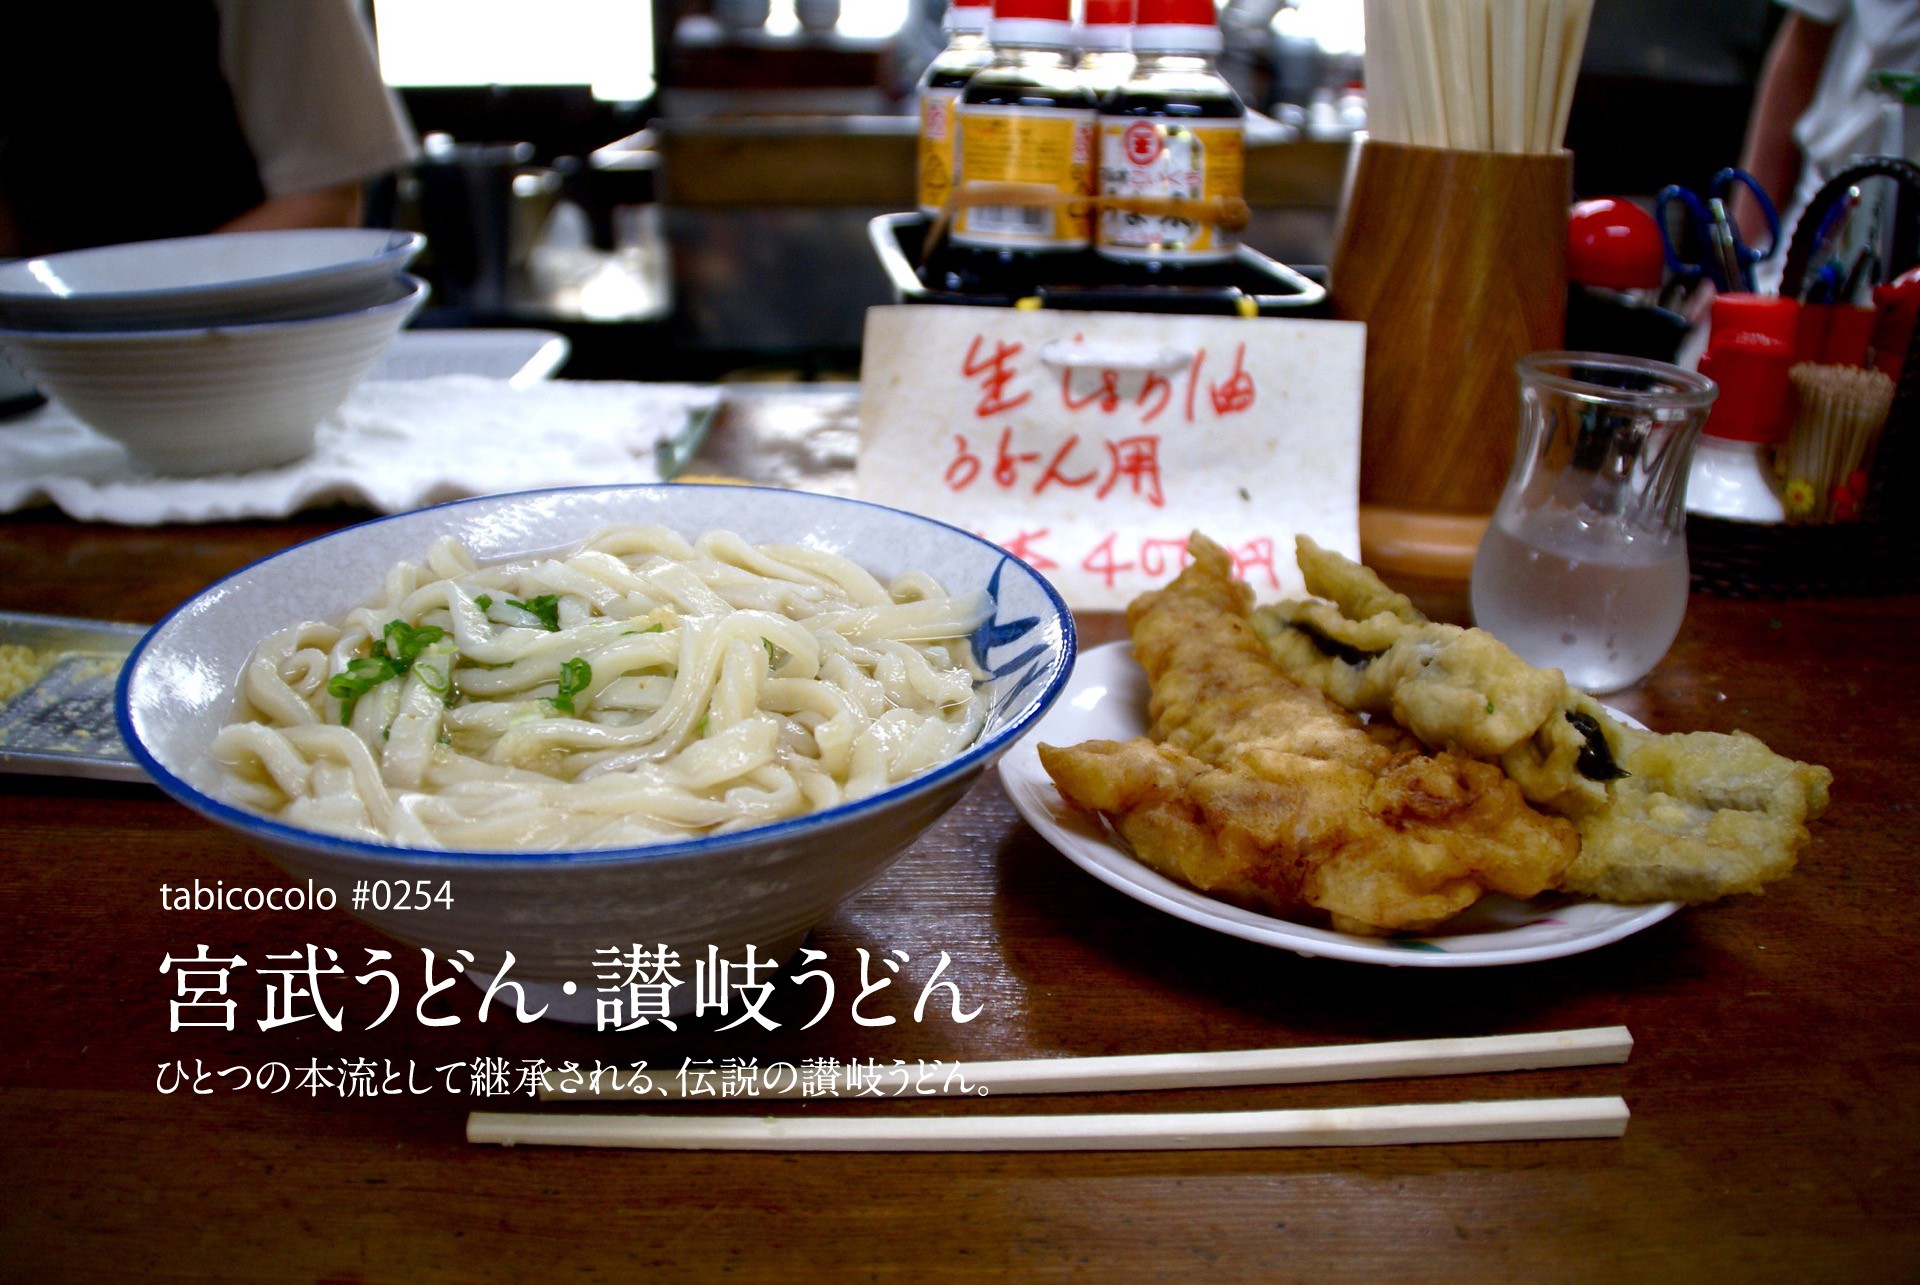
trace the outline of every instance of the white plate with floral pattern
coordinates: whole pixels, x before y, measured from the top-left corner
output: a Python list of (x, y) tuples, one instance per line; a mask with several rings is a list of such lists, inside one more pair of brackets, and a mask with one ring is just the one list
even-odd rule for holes
[(1584, 952), (1615, 942), (1672, 916), (1679, 902), (1623, 905), (1554, 894), (1524, 902), (1493, 894), (1427, 935), (1377, 938), (1344, 933), (1290, 921), (1222, 902), (1160, 875), (1135, 859), (1111, 831), (1066, 804), (1038, 761), (1038, 744), (1073, 745), (1089, 739), (1125, 740), (1147, 734), (1148, 685), (1126, 642), (1082, 650), (1060, 700), (998, 764), (1003, 784), (1020, 814), (1076, 866), (1129, 897), (1199, 926), (1300, 954), (1395, 966), (1462, 967), (1526, 963)]

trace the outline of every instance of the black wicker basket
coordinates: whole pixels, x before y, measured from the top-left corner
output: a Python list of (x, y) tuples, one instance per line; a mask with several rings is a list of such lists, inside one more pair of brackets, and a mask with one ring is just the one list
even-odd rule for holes
[[(1910, 344), (1890, 414), (1875, 454), (1868, 496), (1860, 520), (1826, 525), (1786, 525), (1745, 522), (1691, 515), (1687, 523), (1694, 590), (1719, 596), (1764, 598), (1886, 595), (1920, 590), (1920, 450), (1920, 342)], [(1897, 158), (1870, 158), (1842, 172), (1820, 190), (1796, 225), (1784, 267), (1781, 294), (1798, 297), (1823, 218), (1852, 186), (1873, 179), (1889, 179), (1898, 186), (1892, 266), (1897, 272), (1920, 262), (1920, 168)]]

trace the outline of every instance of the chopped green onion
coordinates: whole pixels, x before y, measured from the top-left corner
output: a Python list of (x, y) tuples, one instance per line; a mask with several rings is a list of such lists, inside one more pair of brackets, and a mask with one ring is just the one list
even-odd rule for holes
[(473, 601), (476, 607), (484, 612), (490, 609), (493, 604), (493, 600), (491, 596), (483, 593), (475, 597)]
[(549, 700), (557, 711), (570, 715), (575, 713), (573, 697), (587, 688), (593, 679), (589, 663), (584, 658), (576, 657), (567, 661), (561, 666), (557, 694)]
[(451, 686), (450, 675), (446, 667), (425, 663), (418, 663), (414, 668), (414, 673), (429, 690), (444, 697), (449, 694)]
[(384, 632), (384, 641), (387, 654), (403, 674), (427, 648), (445, 637), (445, 631), (437, 626), (412, 627), (399, 620), (393, 620), (387, 625)]
[(548, 631), (558, 631), (559, 597), (553, 594), (539, 595), (527, 601), (509, 600), (507, 605), (524, 611), (536, 617)]
[(362, 695), (397, 675), (398, 671), (384, 653), (372, 658), (358, 658), (349, 662), (345, 670), (329, 679), (326, 688), (327, 693), (342, 702), (340, 722), (344, 725), (350, 723), (355, 705)]
[[(331, 677), (326, 686), (327, 693), (342, 702), (341, 724), (350, 723), (357, 699), (384, 682), (407, 673), (426, 649), (446, 637), (445, 631), (437, 626), (413, 627), (396, 618), (385, 627), (382, 641), (373, 644), (370, 657), (352, 659), (342, 672)], [(435, 686), (427, 679), (430, 689), (444, 694), (450, 685), (448, 674), (443, 671), (439, 673), (441, 686)]]

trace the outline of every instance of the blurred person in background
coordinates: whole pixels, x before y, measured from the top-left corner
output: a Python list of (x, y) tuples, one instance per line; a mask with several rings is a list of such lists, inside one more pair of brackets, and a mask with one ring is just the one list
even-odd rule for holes
[[(1920, 0), (1777, 0), (1787, 11), (1776, 33), (1760, 77), (1740, 164), (1764, 186), (1782, 214), (1783, 236), (1791, 236), (1799, 215), (1822, 185), (1857, 157), (1879, 152), (1885, 99), (1867, 88), (1869, 74), (1882, 70), (1920, 72)], [(1765, 227), (1756, 203), (1739, 190), (1734, 211), (1749, 245), (1765, 241)], [(1783, 252), (1757, 266), (1773, 278), (1760, 281), (1761, 290), (1774, 290), (1786, 256)], [(1903, 147), (1911, 157), (1920, 140), (1904, 139)]]
[(138, 5), (30, 4), (14, 6), (8, 20), (9, 68), (0, 81), (0, 258), (224, 230), (359, 225), (365, 185), (412, 161), (419, 148), (403, 107), (381, 78), (371, 30), (357, 0), (146, 0)]

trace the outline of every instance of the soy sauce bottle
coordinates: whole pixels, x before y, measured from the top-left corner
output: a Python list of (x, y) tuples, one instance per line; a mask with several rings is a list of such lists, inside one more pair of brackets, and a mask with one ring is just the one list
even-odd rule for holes
[[(1244, 105), (1214, 64), (1222, 45), (1212, 0), (1139, 0), (1132, 42), (1135, 64), (1133, 74), (1101, 103), (1100, 114), (1100, 192), (1102, 196), (1168, 197), (1194, 201), (1241, 197), (1244, 189)], [(1236, 277), (1237, 236), (1213, 224), (1186, 218), (1104, 209), (1098, 223), (1097, 254), (1117, 279), (1128, 283), (1203, 286), (1231, 285)]]
[(1078, 283), (1086, 278), (1092, 235), (1092, 207), (1071, 198), (1093, 195), (1096, 97), (1075, 75), (1070, 0), (996, 0), (988, 37), (995, 51), (994, 61), (971, 77), (959, 101), (961, 186), (1009, 185), (1054, 203), (964, 206), (956, 212), (945, 252), (934, 261), (930, 287), (1010, 300), (1031, 296), (1041, 285)]
[(923, 213), (936, 216), (944, 206), (957, 176), (957, 106), (962, 91), (974, 75), (993, 61), (993, 52), (985, 33), (992, 13), (990, 0), (957, 0), (948, 7), (942, 25), (950, 43), (936, 56), (919, 81), (918, 206)]

